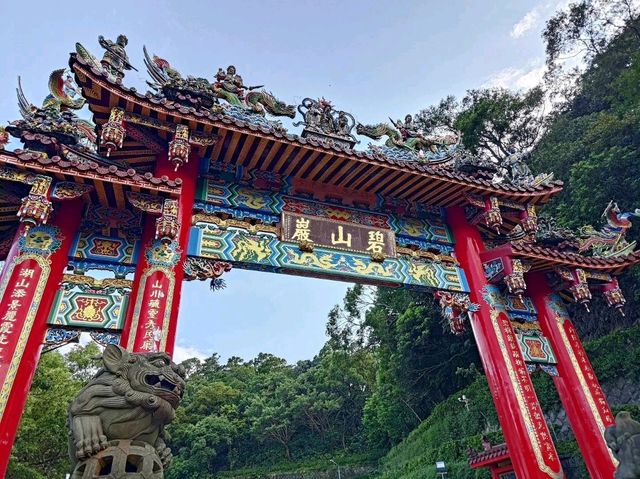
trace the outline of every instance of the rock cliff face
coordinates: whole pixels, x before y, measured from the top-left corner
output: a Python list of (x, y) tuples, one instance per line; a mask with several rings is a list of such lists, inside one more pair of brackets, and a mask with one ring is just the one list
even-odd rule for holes
[[(609, 403), (612, 408), (620, 406), (633, 405), (640, 406), (640, 380), (635, 380), (627, 378), (619, 378), (611, 382), (602, 384), (603, 389)], [(546, 420), (559, 441), (570, 440), (574, 438), (565, 410), (562, 407), (545, 413)]]

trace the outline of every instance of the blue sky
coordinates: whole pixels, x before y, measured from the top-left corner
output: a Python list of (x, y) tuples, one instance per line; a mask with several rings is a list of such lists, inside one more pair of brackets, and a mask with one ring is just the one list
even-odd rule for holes
[[(112, 0), (108, 2), (3, 2), (2, 11), (0, 89), (0, 122), (19, 118), (14, 91), (18, 74), (29, 101), (39, 104), (47, 92), (47, 81), (50, 71), (65, 66), (76, 41), (99, 55), (98, 34), (113, 39), (121, 32), (129, 36), (128, 55), (140, 72), (127, 72), (125, 84), (145, 91), (146, 74), (142, 60), (142, 45), (167, 60), (182, 73), (212, 78), (218, 68), (234, 64), (248, 85), (262, 84), (287, 103), (298, 103), (305, 97), (327, 97), (339, 108), (350, 112), (363, 123), (401, 117), (435, 103), (450, 93), (460, 97), (468, 89), (494, 85), (524, 90), (536, 84), (543, 72), (544, 49), (540, 34), (546, 19), (567, 0), (506, 0), (324, 1), (128, 1)], [(179, 360), (191, 355), (205, 356), (217, 351), (224, 359), (234, 355), (249, 359), (264, 350), (292, 361), (312, 357), (325, 341), (324, 329), (327, 313), (333, 305), (340, 302), (349, 284), (236, 270), (226, 275), (227, 290), (210, 294), (207, 283), (185, 283), (184, 288), (176, 355)]]

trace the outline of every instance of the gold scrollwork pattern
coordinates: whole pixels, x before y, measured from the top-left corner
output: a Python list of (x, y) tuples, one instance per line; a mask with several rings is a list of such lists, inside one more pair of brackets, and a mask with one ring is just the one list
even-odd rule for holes
[[(550, 307), (554, 312), (557, 323), (558, 330), (563, 342), (564, 347), (568, 354), (573, 368), (577, 377), (584, 396), (588, 403), (591, 412), (600, 432), (604, 439), (604, 432), (606, 428), (594, 400), (593, 396), (576, 355), (575, 351), (566, 331), (565, 326), (574, 328), (569, 319), (563, 315), (558, 313), (554, 307)], [(611, 450), (607, 448), (610, 456), (616, 466), (619, 462), (614, 456)]]
[(503, 358), (505, 364), (509, 375), (510, 381), (513, 386), (519, 409), (526, 426), (528, 436), (540, 470), (553, 479), (564, 479), (564, 474), (560, 471), (555, 471), (545, 462), (540, 442), (535, 433), (535, 426), (525, 399), (522, 386), (513, 367), (512, 360), (509, 354), (509, 350), (504, 338), (503, 333), (498, 320), (501, 314), (507, 314), (491, 307), (491, 311), (490, 315), (493, 328), (497, 338)]

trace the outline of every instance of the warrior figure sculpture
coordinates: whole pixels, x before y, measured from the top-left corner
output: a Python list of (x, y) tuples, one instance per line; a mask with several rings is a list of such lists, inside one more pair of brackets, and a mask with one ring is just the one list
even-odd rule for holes
[(98, 37), (100, 45), (106, 50), (101, 63), (106, 72), (113, 76), (117, 83), (121, 83), (124, 76), (124, 71), (127, 70), (135, 69), (130, 63), (125, 50), (128, 40), (126, 36), (120, 33), (117, 38), (116, 42), (106, 39), (102, 35)]

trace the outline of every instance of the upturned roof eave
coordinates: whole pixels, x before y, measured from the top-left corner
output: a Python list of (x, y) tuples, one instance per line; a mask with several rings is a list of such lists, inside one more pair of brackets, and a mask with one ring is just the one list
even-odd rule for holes
[[(132, 104), (124, 110), (133, 111), (135, 103), (141, 108), (160, 111), (174, 118), (174, 122), (190, 122), (206, 124), (210, 126), (273, 140), (286, 144), (316, 150), (338, 156), (348, 160), (367, 163), (391, 170), (421, 176), (434, 181), (449, 183), (452, 188), (461, 187), (473, 193), (484, 194), (527, 203), (544, 204), (554, 195), (562, 191), (563, 183), (557, 179), (548, 184), (528, 187), (502, 186), (493, 184), (486, 179), (473, 177), (460, 172), (444, 169), (438, 169), (425, 164), (401, 162), (390, 158), (379, 158), (367, 152), (346, 149), (336, 145), (328, 146), (312, 139), (307, 139), (291, 134), (284, 134), (217, 113), (199, 111), (192, 108), (163, 104), (132, 88), (128, 88), (104, 76), (102, 72), (96, 70), (74, 54), (71, 54), (69, 64), (84, 92), (83, 80), (79, 80), (78, 75), (90, 77), (92, 82), (96, 82), (107, 88), (117, 101), (110, 101), (111, 105)], [(90, 108), (97, 101), (91, 95), (83, 94)], [(96, 123), (101, 122), (93, 116)]]

